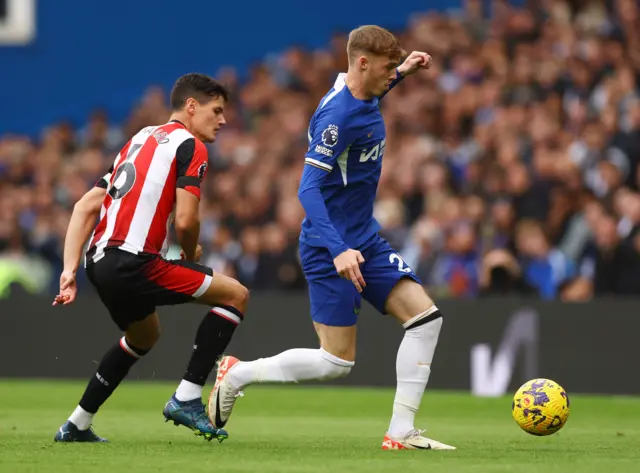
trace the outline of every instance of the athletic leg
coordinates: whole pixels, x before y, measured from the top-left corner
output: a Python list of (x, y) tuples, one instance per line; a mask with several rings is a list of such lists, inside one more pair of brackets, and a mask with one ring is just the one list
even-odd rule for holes
[(53, 440), (59, 442), (105, 442), (106, 440), (96, 435), (91, 428), (94, 417), (100, 408), (113, 393), (137, 361), (149, 352), (159, 338), (160, 332), (160, 326), (157, 314), (153, 313), (141, 321), (135, 322), (125, 329), (124, 335), (104, 355), (95, 373), (90, 379), (78, 405), (64, 425), (59, 430)]
[(78, 405), (66, 422), (55, 435), (54, 440), (58, 442), (102, 442), (107, 441), (96, 435), (91, 428), (93, 418), (100, 408), (113, 393), (128, 373), (132, 366), (154, 346), (160, 335), (160, 324), (153, 305), (147, 300), (134, 294), (123, 293), (123, 288), (118, 285), (127, 278), (127, 274), (118, 275), (115, 271), (121, 259), (120, 254), (111, 252), (101, 262), (91, 265), (88, 269), (88, 275), (97, 289), (101, 299), (109, 311), (113, 320), (124, 333), (122, 337), (105, 353), (96, 371), (89, 381)]
[(411, 279), (402, 279), (393, 289), (386, 303), (386, 311), (403, 325), (405, 333), (397, 353), (396, 363), (397, 385), (393, 406), (393, 412), (387, 435), (384, 440), (383, 447), (389, 449), (412, 448), (453, 449), (449, 446), (421, 436), (422, 432), (415, 428), (414, 421), (430, 376), (433, 359), (443, 321), (441, 313), (420, 285)]
[(314, 326), (319, 337), (320, 343), (320, 349), (312, 349), (300, 348), (288, 350), (272, 357), (264, 358), (249, 362), (239, 362), (229, 374), (229, 381), (234, 388), (239, 391), (252, 384), (259, 383), (297, 383), (312, 380), (325, 380), (343, 377), (349, 374), (355, 359), (355, 344), (356, 326), (342, 327), (334, 327), (314, 322)]
[(383, 449), (452, 449), (452, 447), (421, 436), (422, 432), (415, 429), (414, 420), (431, 372), (431, 367), (442, 324), (442, 315), (425, 291), (414, 273), (384, 240), (382, 238), (363, 255), (367, 261), (363, 270), (363, 275), (367, 283), (363, 296), (383, 314), (389, 314), (401, 323), (405, 332), (396, 357), (397, 388), (393, 406), (393, 414), (389, 429), (383, 443)]
[(156, 305), (160, 306), (181, 304), (189, 302), (205, 305), (209, 307), (196, 332), (192, 354), (182, 380), (175, 393), (175, 398), (178, 402), (201, 401), (203, 387), (217, 360), (227, 347), (238, 324), (243, 320), (250, 292), (237, 281), (218, 273), (214, 274), (210, 268), (192, 262), (168, 260), (157, 258), (145, 266), (143, 273), (150, 284), (149, 290)]
[[(300, 348), (289, 350), (272, 357), (264, 358), (249, 362), (241, 362), (233, 357), (224, 357), (219, 367), (217, 380), (209, 400), (209, 414), (213, 424), (220, 428), (226, 424), (233, 408), (236, 398), (244, 387), (256, 383), (297, 383), (312, 380), (324, 380), (347, 376), (354, 365), (357, 315), (360, 305), (360, 297), (352, 283), (338, 277), (329, 258), (322, 270), (311, 274), (306, 270), (309, 286), (312, 318), (320, 340), (320, 349), (306, 349)], [(305, 261), (303, 257), (303, 269)]]
[(174, 394), (165, 405), (163, 412), (166, 421), (173, 421), (175, 425), (184, 425), (209, 440), (216, 438), (221, 441), (227, 437), (227, 433), (214, 427), (209, 420), (202, 402), (202, 391), (208, 377), (219, 358), (228, 345), (237, 326), (243, 320), (249, 294), (247, 289), (236, 281), (221, 274), (214, 274), (211, 269), (193, 262), (181, 261), (170, 261), (159, 258), (155, 258), (146, 265), (143, 271), (144, 276), (149, 283), (148, 290), (156, 305), (174, 305), (190, 302), (206, 305), (210, 308), (205, 315), (196, 333), (192, 354), (184, 375)]
[(204, 294), (196, 299), (196, 303), (212, 307), (204, 317), (196, 333), (193, 351), (182, 380), (176, 391), (176, 398), (181, 401), (188, 401), (194, 399), (201, 400), (203, 388), (209, 375), (213, 370), (216, 362), (226, 349), (231, 340), (236, 328), (243, 319), (249, 296), (249, 291), (237, 281), (221, 274), (216, 273)]
[(85, 431), (91, 426), (94, 416), (119, 385), (126, 376), (131, 368), (138, 360), (149, 352), (159, 337), (160, 331), (158, 316), (154, 313), (143, 320), (132, 324), (126, 331), (124, 335), (103, 357), (94, 376), (92, 376), (77, 407), (68, 419), (81, 431)]

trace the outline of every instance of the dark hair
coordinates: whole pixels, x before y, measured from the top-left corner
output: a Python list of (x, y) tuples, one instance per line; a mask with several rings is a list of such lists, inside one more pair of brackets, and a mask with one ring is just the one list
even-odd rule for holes
[(200, 103), (206, 103), (213, 99), (221, 97), (227, 102), (229, 94), (227, 88), (222, 84), (213, 78), (203, 74), (197, 73), (189, 73), (179, 78), (174, 85), (170, 98), (170, 102), (173, 112), (182, 109), (189, 98), (193, 98)]

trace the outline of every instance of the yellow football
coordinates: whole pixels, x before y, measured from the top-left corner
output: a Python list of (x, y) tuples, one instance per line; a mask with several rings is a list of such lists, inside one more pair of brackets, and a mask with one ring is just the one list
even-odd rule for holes
[(566, 424), (570, 411), (570, 402), (566, 391), (557, 383), (548, 379), (533, 379), (521, 386), (515, 394), (512, 405), (512, 415), (516, 422), (525, 432), (537, 436), (548, 436), (558, 431)]

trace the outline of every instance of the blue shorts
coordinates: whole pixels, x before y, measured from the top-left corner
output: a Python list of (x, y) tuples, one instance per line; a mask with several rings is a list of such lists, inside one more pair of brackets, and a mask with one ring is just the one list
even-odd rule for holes
[(381, 237), (377, 235), (362, 248), (358, 248), (365, 260), (360, 267), (366, 286), (360, 294), (351, 281), (341, 278), (336, 271), (331, 255), (326, 248), (314, 247), (300, 241), (299, 248), (303, 271), (308, 282), (312, 320), (330, 326), (351, 326), (356, 324), (363, 297), (382, 314), (386, 314), (385, 306), (387, 298), (397, 283), (404, 278), (411, 278), (421, 285), (422, 282), (394, 249)]

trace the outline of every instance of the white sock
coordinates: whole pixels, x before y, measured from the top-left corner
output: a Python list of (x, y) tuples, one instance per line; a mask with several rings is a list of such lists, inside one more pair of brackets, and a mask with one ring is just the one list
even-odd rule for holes
[(94, 415), (86, 411), (82, 408), (79, 405), (73, 412), (68, 419), (70, 421), (80, 430), (87, 430), (91, 426)]
[(442, 316), (436, 319), (417, 326), (415, 324), (438, 310), (435, 306), (427, 311), (414, 317), (402, 325), (406, 330), (398, 351), (396, 363), (397, 379), (397, 388), (393, 406), (393, 414), (388, 432), (393, 438), (403, 438), (414, 429), (414, 419), (420, 405), (423, 394), (431, 372), (431, 366), (442, 323)]
[(346, 376), (354, 365), (354, 362), (343, 360), (321, 349), (292, 349), (269, 358), (263, 358), (248, 362), (240, 362), (229, 371), (230, 380), (233, 386), (239, 389), (254, 383), (297, 383), (302, 381), (331, 379)]
[(189, 401), (196, 399), (201, 399), (202, 395), (203, 387), (183, 379), (180, 383), (176, 391), (175, 396), (177, 400), (182, 402)]

